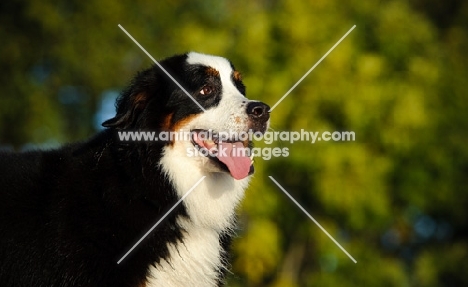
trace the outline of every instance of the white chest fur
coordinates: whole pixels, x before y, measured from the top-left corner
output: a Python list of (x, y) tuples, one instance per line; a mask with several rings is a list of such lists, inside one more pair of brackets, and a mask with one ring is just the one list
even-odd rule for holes
[(178, 218), (179, 225), (185, 229), (183, 243), (168, 244), (170, 255), (168, 261), (162, 261), (156, 268), (152, 267), (147, 286), (166, 286), (170, 287), (181, 286), (216, 286), (217, 270), (224, 268), (221, 256), (221, 248), (219, 240), (220, 233), (232, 230), (236, 207), (244, 195), (244, 191), (248, 184), (249, 178), (241, 180), (234, 180), (228, 173), (210, 172), (209, 159), (202, 157), (196, 157), (188, 158), (186, 149), (191, 147), (191, 143), (179, 142), (167, 148), (160, 164), (176, 188), (180, 198), (202, 177), (207, 176), (185, 199), (183, 203), (189, 215), (189, 219)]

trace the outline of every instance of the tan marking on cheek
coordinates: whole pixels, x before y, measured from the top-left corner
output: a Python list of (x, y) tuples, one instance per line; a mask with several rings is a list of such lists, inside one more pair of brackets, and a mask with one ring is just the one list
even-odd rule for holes
[(238, 116), (236, 116), (235, 119), (235, 123), (240, 124), (242, 121), (240, 117)]
[(233, 77), (236, 81), (240, 81), (242, 80), (242, 76), (241, 76), (240, 72), (236, 71), (233, 72)]
[(177, 131), (182, 127), (186, 125), (192, 121), (200, 115), (196, 114), (192, 114), (181, 120), (175, 123), (171, 126), (171, 130), (173, 131)]
[(206, 70), (206, 73), (211, 76), (219, 77), (220, 73), (219, 75), (219, 71), (212, 67), (208, 67)]
[(173, 114), (172, 112), (171, 114), (167, 115), (164, 120), (161, 126), (161, 130), (164, 131), (170, 131), (171, 125)]
[[(184, 126), (188, 124), (195, 119), (198, 115), (199, 114), (190, 115), (183, 119), (177, 122), (173, 123), (172, 124), (173, 113), (167, 115), (162, 125), (161, 126), (161, 131), (166, 132), (170, 132), (179, 133), (180, 129)], [(172, 146), (174, 145), (175, 139), (178, 139), (173, 135), (169, 135), (170, 139), (170, 141), (169, 145)], [(180, 136), (185, 139), (185, 135), (181, 134), (176, 136)]]

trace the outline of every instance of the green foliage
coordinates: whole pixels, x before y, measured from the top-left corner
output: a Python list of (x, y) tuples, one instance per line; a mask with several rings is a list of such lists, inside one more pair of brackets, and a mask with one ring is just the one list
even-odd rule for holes
[[(467, 172), (468, 168), (467, 132), (468, 58), (468, 4), (459, 0), (448, 3), (440, 0), (342, 1), (134, 1), (23, 1), (11, 0), (0, 5), (0, 69), (0, 144), (20, 148), (28, 143), (53, 143), (82, 139), (94, 133), (93, 119), (104, 91), (122, 88), (136, 71), (151, 65), (151, 61), (116, 27), (120, 22), (156, 59), (192, 50), (229, 57), (243, 73), (249, 97), (262, 100), (272, 105), (353, 25), (357, 27), (272, 113), (272, 130), (355, 131), (356, 142), (297, 142), (257, 143), (261, 147), (289, 148), (289, 158), (256, 159), (256, 174), (240, 210), (241, 230), (233, 248), (233, 272), (228, 281), (233, 286), (467, 286), (468, 218)], [(269, 174), (279, 181), (359, 262), (354, 264), (268, 179)]]

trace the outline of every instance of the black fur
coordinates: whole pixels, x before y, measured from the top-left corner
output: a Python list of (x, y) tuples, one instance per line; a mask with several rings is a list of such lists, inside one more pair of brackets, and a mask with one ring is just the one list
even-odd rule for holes
[[(120, 143), (116, 136), (116, 130), (157, 130), (166, 129), (184, 118), (202, 112), (159, 68), (153, 67), (139, 73), (117, 101), (117, 116), (102, 124), (108, 128), (87, 142), (68, 145), (56, 150), (18, 153), (0, 153), (0, 286), (138, 286), (144, 284), (149, 267), (168, 257), (167, 243), (183, 240), (181, 232), (175, 223), (175, 218), (180, 215), (187, 216), (183, 205), (179, 205), (121, 264), (116, 263), (134, 243), (178, 200), (176, 193), (158, 165), (165, 142), (141, 143)], [(163, 66), (207, 109), (218, 105), (221, 91), (216, 77), (200, 76), (203, 66), (192, 66), (185, 64), (186, 55), (179, 55), (163, 61)], [(202, 97), (198, 92), (206, 84), (211, 84), (217, 89), (211, 97)], [(225, 247), (230, 240), (229, 235), (223, 234), (220, 239)], [(235, 83), (240, 88), (244, 87), (239, 83)]]

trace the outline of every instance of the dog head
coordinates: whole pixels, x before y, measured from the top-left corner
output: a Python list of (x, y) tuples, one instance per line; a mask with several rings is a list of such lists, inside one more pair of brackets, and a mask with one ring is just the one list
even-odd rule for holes
[(117, 114), (114, 118), (104, 122), (103, 126), (119, 130), (145, 131), (168, 132), (182, 134), (190, 136), (171, 136), (169, 141), (164, 142), (167, 148), (185, 150), (187, 159), (198, 163), (201, 169), (211, 172), (228, 172), (236, 179), (243, 179), (253, 172), (253, 166), (249, 151), (251, 144), (251, 137), (244, 137), (248, 133), (265, 133), (269, 122), (269, 107), (264, 103), (247, 99), (245, 95), (245, 88), (240, 74), (228, 59), (193, 52), (175, 56), (162, 61), (161, 65), (165, 71), (156, 66), (137, 74), (128, 89), (123, 92), (117, 102)]

